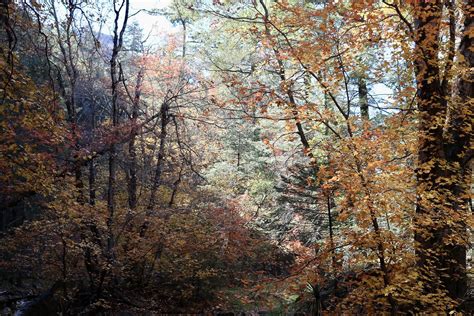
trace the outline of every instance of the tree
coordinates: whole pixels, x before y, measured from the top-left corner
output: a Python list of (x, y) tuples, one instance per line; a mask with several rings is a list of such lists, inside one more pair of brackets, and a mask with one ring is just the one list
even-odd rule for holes
[[(105, 2), (47, 0), (43, 1), (3, 1), (0, 10), (0, 271), (0, 309), (8, 313), (53, 314), (118, 313), (258, 313), (365, 314), (470, 313), (468, 285), (470, 266), (466, 259), (473, 220), (470, 208), (472, 161), (472, 5), (467, 1), (292, 1), (173, 1), (168, 7), (135, 12), (129, 0)], [(166, 16), (175, 27), (157, 40), (144, 38), (138, 18), (146, 13)]]
[[(472, 130), (472, 100), (473, 96), (472, 75), (466, 70), (473, 66), (472, 52), (466, 47), (472, 45), (472, 13), (472, 5), (467, 2), (462, 4), (464, 22), (457, 62), (455, 58), (455, 23), (453, 2), (447, 2), (446, 10), (449, 17), (449, 32), (448, 55), (443, 68), (439, 55), (440, 49), (439, 40), (441, 33), (443, 11), (445, 4), (439, 0), (433, 3), (423, 2), (414, 4), (415, 18), (412, 35), (416, 44), (414, 60), (417, 85), (417, 101), (419, 113), (419, 145), (418, 152), (417, 189), (418, 193), (416, 231), (415, 239), (417, 243), (418, 263), (422, 277), (426, 284), (425, 292), (430, 293), (440, 289), (446, 291), (450, 298), (461, 301), (466, 293), (466, 250), (468, 239), (466, 228), (470, 222), (468, 216), (468, 194), (471, 170), (469, 161), (472, 157), (470, 146)], [(453, 65), (454, 69), (458, 68), (461, 74), (458, 84), (453, 87)]]

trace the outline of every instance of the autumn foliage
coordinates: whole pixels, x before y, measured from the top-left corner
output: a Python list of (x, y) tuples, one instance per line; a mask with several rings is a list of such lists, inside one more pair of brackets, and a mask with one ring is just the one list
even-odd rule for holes
[[(0, 271), (0, 306), (5, 313), (76, 315), (127, 312), (134, 314), (183, 313), (237, 313), (394, 315), (413, 314), (468, 314), (473, 311), (471, 230), (472, 224), (473, 21), (471, 1), (222, 1), (202, 2), (175, 0), (163, 8), (137, 12), (132, 1), (3, 1), (0, 8)], [(170, 32), (144, 34), (140, 19), (146, 16), (171, 20)]]

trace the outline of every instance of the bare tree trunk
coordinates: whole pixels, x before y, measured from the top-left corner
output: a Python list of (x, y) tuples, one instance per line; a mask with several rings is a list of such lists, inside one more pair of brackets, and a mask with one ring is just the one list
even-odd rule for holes
[(365, 73), (363, 73), (358, 76), (358, 84), (359, 104), (361, 117), (366, 120), (369, 120), (369, 110), (368, 95), (368, 91)]
[(8, 79), (4, 82), (3, 91), (4, 89), (4, 94), (3, 98), (5, 98), (6, 89), (10, 82), (12, 78), (14, 70), (14, 57), (13, 53), (16, 45), (17, 40), (15, 32), (10, 20), (11, 20), (11, 14), (10, 9), (12, 9), (15, 4), (13, 0), (2, 0), (0, 8), (0, 22), (6, 34), (8, 42), (8, 48), (6, 52), (4, 52), (3, 48), (0, 48), (0, 53), (6, 53), (7, 59), (7, 63), (9, 66), (10, 70), (8, 75)]
[(170, 206), (171, 208), (174, 203), (175, 198), (177, 193), (178, 187), (181, 181), (183, 169), (181, 166), (178, 176), (177, 180), (175, 181), (173, 185), (173, 189), (172, 194), (170, 200), (168, 204), (169, 208)]
[[(80, 150), (76, 112), (76, 86), (79, 75), (73, 50), (73, 42), (74, 32), (72, 28), (75, 18), (76, 11), (78, 10), (78, 5), (72, 1), (67, 7), (66, 19), (63, 23), (59, 20), (57, 10), (55, 5), (55, 1), (51, 1), (51, 12), (53, 17), (59, 50), (61, 54), (61, 61), (64, 67), (67, 77), (67, 81), (61, 73), (61, 69), (57, 66), (59, 91), (65, 102), (67, 113), (67, 121), (69, 122), (74, 141), (74, 146), (76, 150)], [(75, 179), (75, 185), (78, 192), (78, 200), (81, 204), (85, 202), (84, 185), (82, 178), (82, 165), (78, 156), (74, 156), (74, 161), (72, 166)], [(60, 30), (64, 26), (64, 37)], [(63, 81), (67, 82), (67, 86), (64, 85)]]
[[(89, 162), (89, 204), (91, 205), (95, 205), (96, 195), (95, 183), (96, 179), (94, 162), (94, 158), (91, 158)], [(96, 122), (95, 112), (96, 110), (95, 105), (95, 101), (92, 102), (91, 117), (91, 139), (95, 138), (94, 137), (94, 131), (96, 126)]]
[(169, 113), (168, 115), (169, 106), (167, 102), (164, 102), (162, 105), (160, 110), (161, 114), (161, 129), (159, 138), (160, 140), (154, 177), (150, 194), (150, 199), (148, 205), (148, 211), (152, 210), (156, 201), (156, 195), (157, 191), (161, 184), (161, 178), (164, 159), (167, 131), (167, 127), (169, 120)]
[(133, 210), (136, 208), (137, 204), (137, 150), (136, 146), (137, 128), (137, 124), (141, 92), (141, 88), (143, 79), (143, 69), (140, 69), (137, 76), (137, 79), (134, 98), (132, 106), (132, 125), (131, 138), (129, 142), (129, 164), (130, 162), (129, 171), (129, 175), (130, 177), (128, 187), (128, 201), (130, 209)]
[[(123, 44), (123, 37), (127, 24), (129, 12), (129, 0), (123, 0), (118, 8), (116, 3), (114, 0), (114, 11), (115, 15), (114, 24), (114, 31), (112, 55), (110, 61), (110, 72), (112, 96), (112, 123), (113, 129), (117, 127), (119, 122), (118, 111), (118, 91), (119, 77), (117, 73), (118, 69), (118, 56)], [(107, 198), (108, 220), (107, 218), (108, 234), (108, 251), (111, 252), (114, 246), (114, 240), (112, 231), (115, 214), (115, 195), (116, 177), (117, 161), (116, 163), (117, 153), (116, 144), (112, 140), (109, 153), (109, 172)], [(125, 6), (125, 10), (122, 25), (119, 32), (119, 21), (122, 10)]]
[[(338, 265), (336, 254), (336, 245), (334, 239), (334, 230), (333, 215), (332, 208), (334, 201), (331, 190), (327, 191), (329, 192), (325, 192), (327, 210), (328, 222), (329, 223), (328, 227), (330, 240), (331, 254), (333, 273), (336, 274)], [(324, 93), (324, 109), (328, 109), (329, 104), (329, 100), (327, 94), (328, 93)], [(331, 154), (328, 152), (327, 160), (329, 164), (331, 159)], [(326, 126), (325, 130), (325, 134), (327, 137), (329, 130)], [(336, 285), (337, 287), (337, 282)]]

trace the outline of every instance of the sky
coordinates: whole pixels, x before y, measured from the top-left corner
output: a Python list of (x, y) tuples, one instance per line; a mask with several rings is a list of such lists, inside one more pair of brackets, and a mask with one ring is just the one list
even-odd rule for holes
[(149, 43), (157, 42), (164, 37), (164, 34), (176, 32), (176, 28), (170, 22), (166, 17), (157, 15), (152, 15), (146, 12), (146, 10), (163, 9), (167, 7), (171, 4), (172, 0), (130, 0), (131, 8), (130, 13), (132, 14), (140, 10), (145, 10), (140, 12), (136, 15), (131, 18), (131, 22), (136, 21), (144, 30), (143, 34), (146, 36), (150, 34)]

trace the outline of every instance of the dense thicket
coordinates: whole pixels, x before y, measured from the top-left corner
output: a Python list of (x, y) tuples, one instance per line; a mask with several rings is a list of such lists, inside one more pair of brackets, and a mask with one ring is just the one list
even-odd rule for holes
[[(139, 11), (133, 0), (107, 1), (68, 0), (20, 1), (3, 0), (0, 15), (0, 305), (3, 315), (110, 314), (126, 311), (133, 314), (234, 312), (295, 314), (384, 314), (473, 312), (470, 294), (472, 209), (473, 35), (473, 6), (468, 0), (430, 1), (171, 1), (167, 6)], [(144, 18), (165, 17), (174, 25), (157, 36), (157, 25), (148, 36), (141, 26)]]

